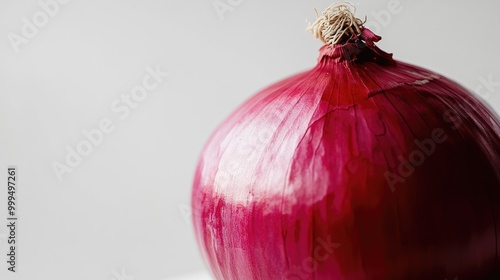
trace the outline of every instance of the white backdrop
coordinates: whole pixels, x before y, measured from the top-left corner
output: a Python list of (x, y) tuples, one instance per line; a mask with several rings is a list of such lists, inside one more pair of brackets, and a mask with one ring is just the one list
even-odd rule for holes
[[(0, 279), (146, 280), (173, 279), (178, 276), (199, 273), (182, 279), (203, 279), (204, 264), (199, 256), (189, 220), (190, 188), (196, 162), (205, 141), (216, 126), (239, 104), (264, 86), (315, 65), (321, 43), (305, 32), (306, 20), (314, 21), (313, 8), (324, 9), (331, 1), (197, 0), (184, 1), (178, 0), (1, 0), (0, 5), (0, 173), (0, 225), (7, 222), (7, 165), (18, 166), (18, 245), (16, 273), (9, 272), (4, 261), (0, 267)], [(369, 27), (384, 37), (379, 47), (394, 54), (396, 59), (420, 65), (450, 77), (481, 95), (496, 111), (500, 111), (500, 59), (498, 30), (500, 2), (495, 0), (471, 1), (459, 0), (367, 0), (357, 1), (359, 18), (367, 14)], [(6, 226), (0, 226), (0, 252), (6, 259), (8, 234)]]

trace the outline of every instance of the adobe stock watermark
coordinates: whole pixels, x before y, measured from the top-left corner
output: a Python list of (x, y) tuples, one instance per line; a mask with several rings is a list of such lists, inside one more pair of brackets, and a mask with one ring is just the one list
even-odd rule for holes
[(332, 242), (330, 236), (328, 236), (326, 241), (319, 237), (316, 240), (318, 244), (313, 251), (313, 255), (304, 259), (300, 265), (291, 267), (291, 271), (286, 274), (287, 279), (292, 280), (310, 279), (310, 275), (316, 271), (321, 263), (326, 261), (333, 253), (335, 248), (339, 248), (342, 244)]
[[(67, 145), (65, 160), (61, 162), (57, 161), (53, 161), (51, 166), (59, 182), (63, 182), (64, 175), (71, 173), (82, 164), (83, 159), (91, 155), (94, 149), (102, 144), (106, 136), (115, 131), (117, 121), (109, 117), (105, 117), (100, 120), (95, 128), (82, 130), (83, 139), (79, 141), (73, 146)], [(159, 64), (154, 67), (148, 66), (144, 69), (147, 73), (142, 79), (142, 83), (133, 87), (130, 92), (122, 94), (119, 98), (114, 99), (110, 105), (110, 111), (119, 121), (123, 121), (129, 117), (132, 111), (138, 109), (142, 102), (155, 90), (160, 86), (164, 79), (168, 77), (170, 73), (161, 71)]]
[[(399, 183), (403, 183), (414, 173), (416, 169), (424, 164), (426, 160), (434, 154), (437, 149), (438, 145), (447, 142), (448, 136), (443, 128), (435, 128), (429, 137), (423, 140), (416, 139), (414, 142), (417, 148), (411, 152), (406, 158), (402, 156), (398, 156), (399, 164), (397, 170), (397, 174), (387, 171), (384, 174), (387, 184), (393, 193), (395, 190), (395, 186)], [(462, 121), (458, 114), (454, 110), (449, 110), (444, 114), (443, 119), (446, 123), (450, 124), (452, 130), (456, 130), (462, 125)]]
[(500, 89), (500, 82), (495, 82), (493, 79), (493, 75), (491, 74), (486, 77), (481, 76), (478, 78), (479, 82), (475, 89), (475, 93), (481, 97), (486, 100), (490, 98), (492, 94), (494, 94), (499, 87)]
[(244, 169), (247, 170), (252, 168), (256, 168), (257, 161), (262, 155), (269, 142), (270, 142), (279, 126), (284, 119), (287, 113), (281, 107), (273, 111), (269, 117), (270, 118), (269, 125), (261, 128), (261, 129), (246, 135), (244, 138), (241, 138), (235, 148), (236, 150), (237, 156), (231, 157), (235, 159), (223, 163), (217, 173), (215, 181), (216, 186), (221, 190), (225, 190), (231, 187), (231, 185), (238, 174), (241, 174), (240, 170)]
[[(371, 11), (369, 16), (373, 17), (368, 19), (364, 26), (369, 29), (376, 34), (380, 34), (383, 28), (389, 26), (394, 16), (402, 13), (404, 9), (403, 5), (400, 0), (389, 0), (386, 5), (387, 8), (376, 11)], [(412, 0), (406, 0), (410, 2), (414, 0)]]
[(221, 21), (225, 19), (225, 14), (229, 12), (232, 12), (239, 6), (243, 3), (243, 0), (214, 0), (212, 4), (218, 16)]
[[(232, 160), (225, 161), (220, 165), (213, 184), (220, 190), (226, 190), (232, 187), (233, 182), (238, 182), (237, 177), (243, 169), (248, 170), (257, 167), (258, 161), (270, 141), (278, 128), (288, 113), (280, 106), (270, 113), (268, 125), (259, 130), (253, 131), (240, 138), (233, 151), (235, 154)], [(193, 218), (193, 211), (196, 219), (201, 214), (203, 210), (202, 206), (195, 204), (193, 210), (190, 205), (184, 203), (180, 203), (178, 207), (180, 213), (187, 225), (191, 225)]]
[(115, 269), (111, 271), (111, 273), (113, 276), (108, 280), (134, 280), (135, 278), (134, 276), (130, 275), (127, 274), (124, 268), (122, 268), (120, 272), (120, 273)]
[(40, 9), (33, 13), (29, 20), (27, 17), (22, 17), (21, 20), (23, 24), (19, 34), (14, 32), (9, 32), (7, 36), (8, 39), (14, 52), (17, 53), (20, 51), (20, 47), (29, 43), (32, 39), (36, 37), (41, 29), (47, 26), (50, 20), (55, 17), (60, 13), (62, 7), (72, 1), (70, 0), (42, 0), (38, 2), (38, 4)]

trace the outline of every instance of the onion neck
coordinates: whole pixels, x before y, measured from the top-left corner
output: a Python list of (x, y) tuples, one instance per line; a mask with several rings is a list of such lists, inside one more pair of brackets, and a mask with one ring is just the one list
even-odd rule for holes
[(332, 60), (336, 62), (364, 62), (369, 61), (381, 64), (394, 64), (395, 62), (392, 57), (392, 54), (385, 52), (377, 47), (374, 43), (381, 40), (381, 37), (375, 34), (368, 29), (361, 27), (359, 35), (353, 35), (349, 38), (344, 40), (340, 43), (324, 45), (320, 50), (319, 61), (328, 60)]
[(371, 61), (379, 63), (394, 63), (392, 55), (385, 52), (376, 47), (374, 43), (379, 41), (382, 38), (362, 26), (366, 22), (355, 17), (355, 6), (349, 3), (343, 2), (331, 4), (320, 16), (316, 11), (317, 18), (314, 23), (310, 24), (307, 30), (326, 44), (321, 50), (319, 59), (321, 60), (330, 58), (337, 62), (350, 62)]

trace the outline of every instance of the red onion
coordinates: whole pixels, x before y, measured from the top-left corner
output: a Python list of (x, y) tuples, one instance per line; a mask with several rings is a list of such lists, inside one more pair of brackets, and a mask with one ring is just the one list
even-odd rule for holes
[(452, 279), (500, 279), (499, 238), (500, 226), (500, 120), (495, 113), (463, 87), (436, 73), (395, 60), (373, 44), (382, 38), (362, 27), (363, 22), (353, 16), (352, 7), (345, 3), (331, 5), (309, 29), (327, 44), (320, 49), (319, 62), (315, 68), (277, 83), (258, 93), (242, 105), (216, 130), (204, 149), (195, 175), (192, 202), (194, 226), (199, 245), (216, 279), (257, 280), (298, 279), (402, 279), (435, 280)]

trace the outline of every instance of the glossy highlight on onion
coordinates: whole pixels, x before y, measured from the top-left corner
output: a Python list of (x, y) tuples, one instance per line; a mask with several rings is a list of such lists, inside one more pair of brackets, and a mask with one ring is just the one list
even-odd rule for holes
[(309, 29), (324, 42), (316, 67), (272, 85), (253, 96), (229, 116), (215, 131), (204, 148), (195, 175), (192, 194), (192, 208), (195, 233), (202, 253), (216, 279), (247, 280), (313, 279), (326, 280), (388, 280), (500, 279), (500, 119), (492, 110), (459, 84), (431, 71), (399, 61), (375, 46), (381, 38), (362, 26), (363, 22), (353, 16), (352, 6), (340, 2), (329, 7)]

